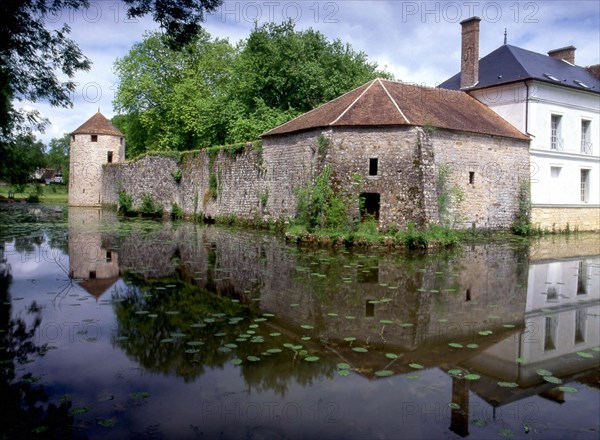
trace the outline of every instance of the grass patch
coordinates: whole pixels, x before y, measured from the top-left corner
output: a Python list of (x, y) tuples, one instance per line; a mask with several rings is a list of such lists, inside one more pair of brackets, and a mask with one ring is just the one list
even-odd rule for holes
[[(68, 189), (66, 185), (54, 184), (43, 186), (39, 186), (32, 184), (27, 185), (6, 185), (0, 186), (0, 197), (9, 198), (9, 193), (12, 193), (15, 201), (27, 201), (31, 195), (37, 195), (39, 198), (39, 202), (50, 204), (66, 204), (68, 201)], [(41, 194), (37, 188), (42, 188)]]

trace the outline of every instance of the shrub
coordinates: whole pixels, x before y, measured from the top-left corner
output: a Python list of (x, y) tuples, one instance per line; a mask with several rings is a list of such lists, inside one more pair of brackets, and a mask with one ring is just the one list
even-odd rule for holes
[(125, 215), (129, 215), (133, 213), (132, 202), (132, 197), (125, 192), (126, 191), (121, 190), (120, 192), (119, 190), (118, 203), (118, 212), (119, 212)]
[[(518, 209), (512, 226), (512, 230), (514, 234), (523, 236), (531, 234), (531, 208), (530, 185), (529, 180), (525, 180), (520, 185), (518, 197)], [(553, 229), (554, 231), (554, 224)]]
[(182, 219), (184, 216), (184, 212), (179, 205), (175, 202), (173, 202), (171, 208), (171, 218), (174, 219)]
[(161, 204), (155, 202), (151, 194), (145, 193), (142, 198), (142, 203), (139, 211), (143, 216), (152, 217), (157, 217), (162, 216), (163, 212), (163, 208)]
[(181, 181), (182, 177), (182, 173), (181, 169), (177, 168), (172, 174), (173, 178), (178, 185)]

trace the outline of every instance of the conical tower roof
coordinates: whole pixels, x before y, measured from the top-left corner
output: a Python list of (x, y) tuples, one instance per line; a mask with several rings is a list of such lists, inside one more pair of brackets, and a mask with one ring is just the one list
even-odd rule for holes
[(70, 134), (90, 134), (101, 135), (124, 136), (111, 122), (98, 111), (97, 113), (90, 118), (78, 128)]

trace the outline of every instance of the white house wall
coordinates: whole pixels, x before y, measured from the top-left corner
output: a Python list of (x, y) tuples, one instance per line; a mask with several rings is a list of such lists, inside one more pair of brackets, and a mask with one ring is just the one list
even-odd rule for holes
[[(543, 229), (554, 228), (561, 229), (577, 227), (581, 230), (600, 230), (600, 95), (538, 81), (527, 81), (528, 87), (522, 82), (473, 91), (472, 95), (487, 105), (517, 128), (531, 135), (530, 156), (532, 216), (532, 223)], [(558, 137), (563, 140), (555, 151), (551, 147), (551, 115), (561, 115), (561, 129)], [(591, 151), (582, 152), (582, 120), (590, 120), (590, 130), (588, 138), (592, 144)], [(581, 189), (581, 170), (589, 170), (586, 199), (582, 202)]]

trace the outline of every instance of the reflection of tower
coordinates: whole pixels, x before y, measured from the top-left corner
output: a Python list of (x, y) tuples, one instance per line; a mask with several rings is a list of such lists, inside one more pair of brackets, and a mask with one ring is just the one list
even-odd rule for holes
[(124, 161), (125, 156), (124, 135), (108, 121), (99, 111), (71, 134), (70, 155), (69, 206), (100, 206), (102, 202), (102, 164)]
[(115, 252), (108, 250), (102, 244), (100, 225), (107, 215), (114, 215), (114, 213), (94, 208), (80, 208), (70, 207), (68, 216), (70, 276), (82, 280), (79, 285), (93, 296), (97, 298), (110, 288), (117, 280), (119, 276), (118, 256)]

